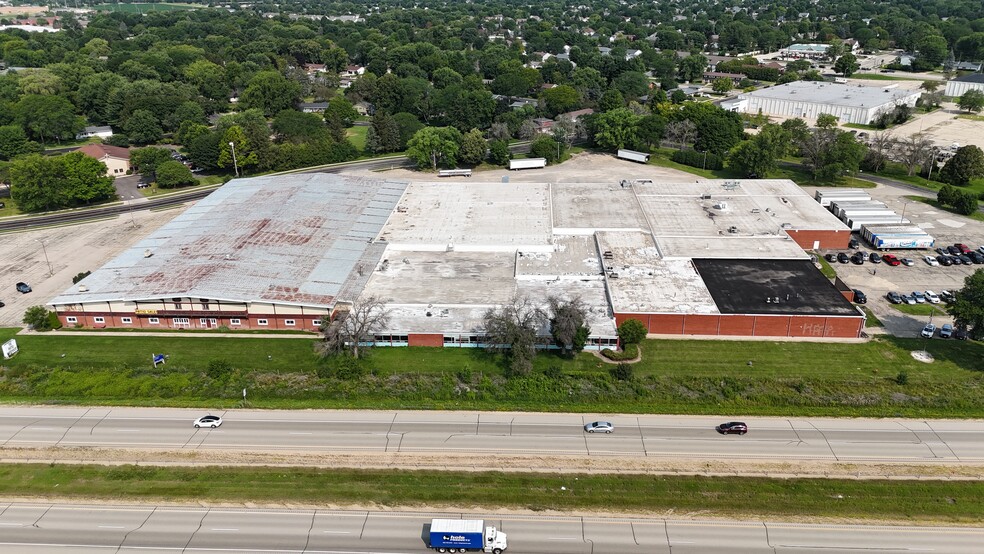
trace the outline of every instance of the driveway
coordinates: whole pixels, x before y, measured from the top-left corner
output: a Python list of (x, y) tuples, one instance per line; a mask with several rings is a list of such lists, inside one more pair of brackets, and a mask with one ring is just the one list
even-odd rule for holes
[(137, 185), (142, 181), (142, 176), (138, 174), (117, 177), (114, 182), (117, 193), (120, 199), (128, 203), (135, 202), (143, 202), (147, 200), (140, 192)]

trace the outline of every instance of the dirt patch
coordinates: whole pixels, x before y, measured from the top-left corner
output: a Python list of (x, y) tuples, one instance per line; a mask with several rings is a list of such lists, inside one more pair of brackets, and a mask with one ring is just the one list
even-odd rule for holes
[(935, 361), (932, 355), (926, 351), (912, 351), (911, 354), (912, 358), (918, 361), (925, 363), (932, 363)]

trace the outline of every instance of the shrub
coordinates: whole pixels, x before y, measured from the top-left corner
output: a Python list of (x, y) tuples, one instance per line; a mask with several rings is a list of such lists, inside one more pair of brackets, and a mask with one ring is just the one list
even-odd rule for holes
[(548, 379), (555, 380), (559, 379), (563, 377), (563, 373), (561, 368), (556, 365), (552, 365), (544, 370), (544, 374)]
[(899, 385), (906, 385), (908, 382), (908, 374), (905, 370), (898, 372), (895, 378), (895, 382)]
[(76, 284), (82, 280), (86, 277), (91, 274), (91, 271), (84, 271), (86, 272), (81, 272), (76, 275), (72, 280), (73, 284)]
[(49, 329), (59, 329), (63, 327), (63, 326), (56, 312), (52, 311), (48, 311), (48, 325)]
[(213, 380), (222, 380), (228, 377), (232, 370), (232, 365), (226, 360), (215, 359), (208, 362), (206, 369), (206, 375)]
[(52, 329), (50, 317), (51, 313), (43, 306), (32, 306), (26, 310), (22, 321), (35, 331), (47, 331)]
[(638, 348), (636, 344), (626, 344), (623, 351), (618, 351), (610, 349), (605, 349), (600, 353), (606, 358), (615, 361), (623, 361), (635, 359), (638, 355)]
[(633, 369), (631, 365), (624, 363), (620, 363), (610, 369), (609, 372), (612, 377), (620, 381), (631, 381), (633, 378)]
[(705, 153), (694, 150), (680, 150), (673, 153), (671, 157), (672, 161), (688, 166), (710, 170), (720, 170), (724, 166), (722, 157), (709, 152)]
[(646, 336), (647, 330), (644, 324), (640, 321), (636, 319), (629, 319), (617, 328), (617, 332), (620, 340), (623, 346), (627, 345), (640, 343)]

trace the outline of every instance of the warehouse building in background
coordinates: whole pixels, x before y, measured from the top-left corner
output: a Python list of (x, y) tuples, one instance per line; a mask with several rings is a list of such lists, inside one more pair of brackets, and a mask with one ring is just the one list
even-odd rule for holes
[(796, 81), (741, 94), (720, 103), (723, 109), (743, 113), (793, 117), (814, 120), (824, 113), (837, 117), (841, 123), (869, 124), (880, 114), (903, 104), (913, 108), (920, 95), (919, 91), (899, 89), (892, 85), (885, 87), (870, 87), (824, 82)]
[[(789, 180), (702, 181), (687, 183), (618, 180), (608, 183), (399, 182), (328, 174), (310, 174), (233, 180), (51, 302), (63, 324), (90, 327), (277, 329), (316, 330), (324, 320), (364, 298), (382, 299), (390, 313), (388, 327), (376, 331), (374, 344), (391, 346), (484, 347), (483, 314), (523, 296), (546, 308), (549, 298), (580, 299), (586, 308), (590, 350), (617, 344), (616, 326), (630, 318), (641, 320), (652, 334), (815, 337), (858, 337), (865, 318), (817, 268), (806, 250), (846, 248), (851, 234), (844, 224)], [(549, 328), (539, 330), (545, 344), (549, 342)]]

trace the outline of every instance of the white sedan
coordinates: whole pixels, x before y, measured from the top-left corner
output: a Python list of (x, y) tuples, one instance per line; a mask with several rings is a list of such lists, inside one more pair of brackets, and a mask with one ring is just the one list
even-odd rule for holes
[(928, 302), (932, 304), (937, 304), (941, 303), (940, 297), (933, 291), (927, 289), (924, 294)]
[(216, 428), (222, 425), (222, 418), (218, 416), (212, 415), (206, 415), (195, 420), (194, 425), (195, 429), (204, 427), (211, 428)]
[(938, 261), (933, 257), (931, 256), (926, 256), (925, 255), (924, 260), (929, 266), (938, 266), (940, 265)]

